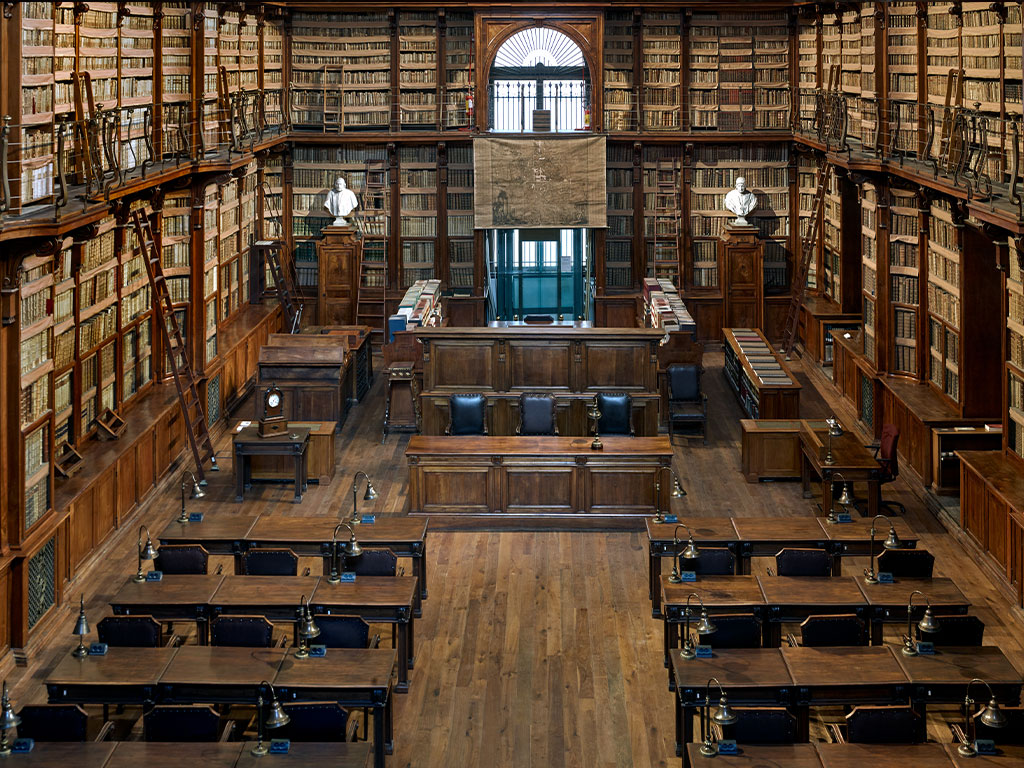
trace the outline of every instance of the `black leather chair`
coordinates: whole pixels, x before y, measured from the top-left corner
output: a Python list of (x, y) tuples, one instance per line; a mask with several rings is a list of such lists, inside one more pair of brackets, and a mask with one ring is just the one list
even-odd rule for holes
[(634, 436), (635, 434), (632, 422), (632, 399), (627, 393), (600, 393), (596, 396), (598, 411), (602, 414), (598, 422), (598, 434), (603, 435), (625, 435)]
[(702, 643), (718, 649), (758, 648), (762, 646), (762, 622), (751, 614), (719, 614), (713, 616), (712, 620), (716, 627), (716, 631), (708, 635), (702, 636)]
[(776, 562), (775, 573), (779, 576), (788, 576), (827, 577), (831, 575), (832, 569), (832, 556), (824, 550), (809, 548), (785, 548), (776, 553)]
[(486, 399), (484, 395), (479, 393), (457, 393), (449, 396), (449, 422), (444, 434), (458, 436), (483, 435), (488, 434), (486, 424)]
[(838, 615), (813, 615), (806, 618), (800, 626), (801, 637), (800, 645), (808, 647), (853, 646), (867, 646), (868, 638), (865, 622), (853, 614), (840, 614)]
[(113, 725), (110, 721), (103, 722), (97, 733), (91, 734), (89, 714), (79, 705), (71, 704), (49, 704), (45, 705), (26, 705), (18, 712), (21, 722), (17, 727), (17, 737), (42, 742), (68, 742), (103, 741), (108, 737)]
[(668, 367), (669, 403), (669, 414), (668, 414), (670, 438), (675, 434), (676, 427), (681, 425), (687, 428), (699, 427), (699, 433), (706, 445), (707, 397), (701, 390), (700, 380), (702, 372), (702, 366), (694, 364), (673, 364)]
[[(898, 445), (900, 434), (899, 428), (892, 424), (883, 424), (880, 440), (875, 449), (875, 458), (880, 466), (879, 480), (881, 486), (893, 482), (899, 475)], [(897, 511), (902, 514), (906, 514), (906, 508), (902, 503), (892, 500), (886, 500), (882, 499), (879, 505), (891, 514)]]
[(298, 574), (298, 557), (291, 549), (267, 548), (255, 548), (247, 551), (241, 557), (241, 573), (245, 575), (294, 576)]
[(863, 706), (855, 706), (846, 716), (846, 729), (845, 740), (852, 743), (889, 744), (906, 744), (919, 743), (925, 740), (926, 731), (924, 719), (908, 705), (888, 706)]
[[(1017, 706), (1007, 707), (1001, 706), (1000, 708), (1007, 720), (1007, 725), (1000, 728), (992, 728), (981, 722), (981, 711), (976, 712), (973, 716), (974, 726), (974, 733), (976, 738), (993, 740), (996, 744), (1017, 745), (1024, 744), (1024, 708)], [(978, 704), (979, 708), (986, 702), (982, 701)]]
[(157, 705), (143, 715), (143, 732), (145, 741), (160, 742), (206, 742), (227, 741), (233, 728), (233, 723), (228, 722), (226, 727), (222, 729), (219, 713), (210, 705)]
[(892, 573), (894, 577), (915, 578), (932, 578), (935, 559), (931, 553), (923, 549), (894, 549), (892, 550), (884, 550), (877, 556), (877, 571)]
[(397, 564), (398, 557), (391, 550), (384, 548), (364, 548), (359, 556), (343, 555), (344, 570), (355, 573), (359, 576), (394, 576), (398, 573)]
[(931, 642), (936, 646), (982, 646), (985, 625), (980, 619), (974, 616), (942, 616), (938, 619), (939, 625), (937, 631), (930, 633), (924, 633), (915, 625), (917, 640)]
[(553, 436), (558, 434), (555, 416), (555, 401), (553, 396), (548, 394), (528, 393), (521, 393), (520, 398), (520, 423), (515, 432), (520, 435), (547, 436)]
[(355, 740), (354, 723), (350, 718), (348, 711), (335, 702), (283, 703), (283, 708), (290, 718), (290, 722), (274, 733), (274, 738), (284, 738), (298, 742), (339, 742)]
[(155, 570), (168, 574), (203, 575), (208, 574), (209, 554), (205, 548), (200, 545), (163, 545), (158, 549), (154, 564)]
[(271, 647), (273, 642), (273, 625), (263, 616), (220, 616), (212, 621), (210, 627), (210, 645), (217, 646), (267, 648)]
[(97, 625), (98, 641), (112, 647), (149, 647), (154, 648), (162, 645), (162, 625), (149, 615), (134, 615), (132, 616), (108, 616), (99, 621)]
[(315, 642), (328, 648), (345, 648), (354, 649), (378, 647), (379, 642), (379, 636), (370, 637), (370, 627), (363, 619), (357, 616), (322, 614), (316, 614), (315, 621), (321, 632)]
[(797, 739), (797, 726), (795, 718), (784, 707), (743, 708), (738, 706), (733, 711), (738, 720), (734, 725), (721, 728), (721, 733), (724, 738), (730, 738), (742, 744), (774, 745), (795, 743)]
[(735, 573), (735, 556), (728, 548), (699, 547), (699, 556), (696, 560), (688, 561), (680, 560), (680, 566), (682, 570), (691, 570), (698, 574), (705, 575), (731, 575)]

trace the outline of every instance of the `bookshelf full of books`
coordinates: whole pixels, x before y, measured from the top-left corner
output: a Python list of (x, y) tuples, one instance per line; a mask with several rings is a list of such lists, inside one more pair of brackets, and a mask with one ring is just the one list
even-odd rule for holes
[(263, 207), (261, 239), (281, 241), (285, 238), (283, 215), (283, 185), (284, 157), (283, 153), (269, 153), (266, 158), (263, 169), (262, 199)]
[(679, 146), (674, 144), (645, 144), (642, 149), (643, 217), (646, 277), (666, 278), (682, 288), (680, 280), (681, 206), (681, 163)]
[[(204, 330), (204, 344), (206, 348), (217, 346), (217, 329), (222, 313), (219, 305), (221, 301), (221, 272), (219, 266), (221, 243), (219, 229), (219, 194), (217, 185), (209, 182), (203, 190), (202, 226), (203, 250), (203, 291), (202, 326)], [(187, 309), (175, 309), (182, 327), (187, 327)], [(198, 369), (199, 355), (193, 354), (193, 361)]]
[(400, 288), (407, 288), (419, 280), (429, 280), (435, 278), (435, 255), (437, 231), (437, 146), (430, 144), (417, 145), (404, 145), (398, 148), (399, 166), (399, 205), (400, 219), (399, 234), (400, 264)]
[(160, 43), (162, 90), (162, 152), (164, 157), (176, 156), (185, 150), (184, 138), (188, 142), (189, 104), (192, 88), (192, 19), (190, 3), (180, 1), (164, 2), (162, 8), (163, 14), (160, 20)]
[(238, 255), (241, 224), (240, 225), (239, 191), (240, 181), (235, 177), (226, 183), (219, 185), (218, 228), (219, 245), (218, 256), (219, 282), (219, 306), (221, 323), (238, 311), (240, 300), (240, 273)]
[(632, 266), (634, 227), (633, 156), (633, 144), (608, 142), (606, 150), (606, 189), (608, 208), (605, 247), (605, 289), (631, 289), (633, 285)]
[(690, 127), (695, 130), (743, 131), (756, 130), (788, 130), (791, 124), (790, 115), (791, 92), (789, 80), (790, 58), (790, 29), (787, 15), (779, 12), (694, 12), (690, 23), (689, 90)]
[(474, 223), (473, 144), (468, 143), (450, 143), (447, 148), (447, 171), (446, 202), (448, 262), (448, 287), (455, 290), (468, 291), (476, 286), (474, 270)]
[[(859, 71), (856, 88), (859, 92), (856, 97), (859, 114), (860, 132), (855, 138), (859, 138), (863, 147), (874, 147), (878, 139), (880, 123), (876, 107), (878, 100), (878, 52), (883, 49), (879, 43), (875, 3), (865, 3), (859, 10), (859, 51), (856, 57), (859, 61), (853, 69)], [(853, 50), (848, 55), (844, 49), (844, 68), (848, 57), (852, 59), (854, 55)]]
[(954, 223), (952, 206), (947, 200), (939, 199), (931, 203), (929, 215), (927, 304), (928, 310), (929, 378), (937, 389), (955, 402), (960, 401), (960, 343), (961, 309), (960, 300), (962, 223)]
[(604, 21), (604, 69), (603, 73), (605, 130), (611, 132), (637, 130), (637, 104), (634, 77), (634, 52), (636, 45), (634, 34), (634, 16), (631, 10), (606, 10)]
[(438, 17), (436, 11), (402, 11), (398, 13), (399, 91), (399, 125), (403, 128), (436, 128), (438, 124)]
[(888, 73), (888, 104), (890, 125), (896, 127), (897, 133), (895, 149), (906, 156), (916, 156), (918, 148), (917, 125), (918, 120), (916, 103), (918, 96), (918, 2), (897, 2), (885, 3), (886, 23), (886, 45)]
[[(259, 87), (261, 65), (260, 60), (260, 33), (257, 23), (257, 18), (255, 13), (247, 14), (244, 19), (239, 18), (238, 37), (238, 82), (235, 86), (229, 78), (229, 92), (241, 91), (247, 93), (255, 93)], [(244, 105), (247, 111), (251, 114), (252, 105), (248, 102)], [(247, 119), (250, 128), (254, 127), (252, 121)]]
[[(945, 114), (943, 110), (948, 98), (952, 106), (958, 102), (955, 92), (951, 92), (947, 89), (954, 84), (950, 80), (950, 73), (960, 69), (958, 4), (950, 2), (931, 2), (925, 4), (927, 9), (925, 46), (926, 50), (926, 78), (925, 82), (926, 102), (936, 110), (936, 123), (941, 124)], [(931, 153), (933, 158), (939, 158), (941, 149), (941, 142), (933, 142)]]
[(384, 129), (390, 127), (391, 97), (392, 25), (387, 11), (366, 11), (358, 13), (297, 13), (292, 14), (291, 55), (292, 124), (295, 129), (329, 130)]
[[(22, 144), (20, 177), (20, 205), (27, 205), (51, 196), (55, 164), (53, 128), (55, 89), (55, 51), (54, 10), (52, 2), (26, 2), (13, 6), (14, 19), (20, 18), (20, 47), (21, 69), (20, 120), (16, 117), (15, 122), (22, 124), (20, 139)], [(10, 141), (19, 141), (16, 133)]]
[[(797, 186), (798, 202), (799, 236), (802, 243), (813, 224), (814, 217), (819, 215), (815, 207), (815, 196), (817, 177), (819, 170), (819, 155), (807, 152), (797, 155)], [(809, 261), (806, 281), (807, 291), (816, 291), (818, 279), (819, 247), (816, 243), (814, 253)]]
[[(93, 100), (97, 108), (101, 105), (106, 108), (117, 107), (119, 99), (119, 34), (116, 2), (96, 2), (87, 4), (88, 9), (81, 14), (77, 27), (78, 47), (76, 68), (81, 72), (89, 72)], [(149, 83), (151, 88), (152, 80), (150, 76)]]
[(677, 11), (646, 11), (642, 17), (641, 41), (642, 63), (642, 126), (645, 131), (679, 131), (681, 127), (682, 39), (681, 14)]
[(24, 530), (15, 533), (19, 540), (50, 508), (53, 488), (52, 456), (52, 397), (54, 362), (54, 340), (53, 296), (56, 277), (53, 273), (54, 263), (53, 256), (35, 256), (25, 259), (19, 292), (20, 338), (20, 399), (19, 420), (23, 451), (21, 473), (23, 492)]
[(1006, 434), (1007, 448), (1019, 457), (1024, 459), (1024, 251), (1020, 239), (1010, 239), (1009, 246), (1009, 267), (1006, 280), (1008, 303), (1007, 326), (1006, 374), (1007, 386), (1007, 425)]
[(257, 218), (258, 189), (260, 176), (257, 161), (253, 158), (241, 171), (241, 175), (238, 181), (239, 201), (239, 239), (237, 252), (238, 256), (239, 289), (233, 311), (240, 310), (249, 299), (250, 261), (250, 250), (254, 242), (258, 239)]
[(147, 159), (146, 130), (143, 107), (153, 107), (156, 92), (154, 83), (155, 65), (155, 44), (153, 10), (151, 3), (129, 2), (125, 9), (131, 13), (120, 23), (120, 105), (122, 109), (120, 124), (121, 155), (119, 159), (122, 170), (131, 170), (139, 166)]
[(284, 40), (283, 19), (275, 17), (265, 19), (261, 41), (262, 49), (262, 85), (264, 102), (262, 106), (262, 114), (267, 126), (273, 128), (282, 128), (285, 116), (283, 68), (284, 64)]
[(862, 48), (861, 7), (851, 7), (841, 12), (838, 16), (840, 40), (839, 62), (840, 66), (840, 90), (847, 98), (847, 130), (850, 137), (858, 140), (861, 135), (861, 124), (863, 106), (861, 102), (862, 90), (861, 74), (862, 62)]
[(54, 421), (55, 455), (59, 457), (64, 451), (64, 445), (75, 445), (77, 431), (74, 416), (74, 385), (76, 380), (74, 369), (76, 350), (76, 334), (75, 321), (77, 304), (74, 265), (75, 254), (72, 239), (63, 240), (55, 253), (53, 267), (54, 289), (53, 333), (54, 341)]
[(865, 357), (877, 368), (878, 364), (877, 344), (878, 334), (877, 314), (880, 298), (878, 292), (878, 271), (879, 223), (878, 189), (873, 183), (867, 182), (860, 186), (861, 246), (861, 266), (863, 301), (863, 345)]
[(799, 93), (797, 130), (807, 133), (813, 131), (816, 102), (814, 91), (818, 88), (818, 30), (815, 16), (811, 14), (803, 14), (797, 18), (797, 64)]
[(724, 197), (734, 186), (737, 178), (744, 177), (747, 188), (755, 192), (758, 204), (747, 220), (757, 228), (764, 245), (764, 284), (767, 293), (788, 289), (789, 227), (789, 149), (786, 143), (732, 144), (699, 144), (694, 147), (694, 166), (689, 174), (690, 225), (692, 264), (692, 280), (689, 284), (693, 290), (719, 288), (718, 240), (725, 230), (726, 224), (736, 217), (723, 206)]
[[(152, 293), (145, 262), (146, 254), (130, 221), (126, 219), (117, 229), (120, 267), (120, 298), (119, 333), (121, 340), (120, 383), (121, 402), (127, 402), (144, 388), (152, 379), (152, 349), (151, 342)], [(191, 195), (175, 191), (165, 198), (157, 236), (161, 251), (161, 262), (166, 274), (180, 274), (183, 266), (186, 275), (190, 273), (191, 259), (188, 242)], [(143, 203), (135, 202), (130, 205), (147, 217), (150, 213)], [(184, 246), (176, 245), (184, 231)]]
[(206, 2), (200, 4), (203, 17), (200, 41), (203, 58), (202, 66), (198, 68), (202, 76), (202, 81), (199, 100), (201, 138), (203, 150), (208, 154), (216, 151), (227, 128), (223, 123), (224, 118), (220, 104), (219, 96), (223, 88), (223, 82), (218, 69), (220, 47), (218, 39), (220, 21), (217, 2)]
[(472, 118), (473, 75), (474, 71), (473, 60), (473, 13), (463, 11), (447, 11), (445, 19), (446, 23), (445, 36), (443, 41), (444, 53), (444, 89), (441, 103), (443, 110), (443, 128), (448, 129), (469, 130)]
[(113, 216), (99, 221), (95, 235), (80, 243), (81, 261), (78, 269), (76, 287), (78, 302), (76, 324), (78, 334), (76, 355), (79, 373), (79, 436), (82, 440), (95, 430), (97, 420), (106, 408), (115, 408), (117, 403), (117, 361), (116, 348), (118, 305), (116, 227)]
[(920, 276), (919, 254), (920, 248), (920, 211), (916, 193), (892, 189), (890, 195), (888, 239), (889, 261), (889, 303), (891, 310), (891, 322), (892, 354), (889, 364), (890, 372), (916, 377), (918, 373), (918, 323), (920, 300), (919, 288)]
[(219, 9), (217, 37), (217, 45), (218, 67), (220, 74), (219, 90), (225, 96), (239, 92), (241, 72), (240, 27), (240, 18), (237, 10), (233, 10), (228, 5)]
[(824, 216), (822, 224), (823, 239), (822, 269), (820, 282), (823, 295), (840, 305), (843, 287), (841, 283), (842, 271), (842, 210), (841, 181), (835, 172), (829, 175), (824, 204)]

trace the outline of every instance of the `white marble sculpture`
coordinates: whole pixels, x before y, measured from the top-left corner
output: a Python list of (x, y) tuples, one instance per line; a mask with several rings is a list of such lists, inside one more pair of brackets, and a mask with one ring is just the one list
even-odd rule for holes
[(331, 226), (348, 226), (349, 222), (346, 218), (360, 205), (354, 193), (347, 187), (344, 178), (338, 177), (333, 188), (328, 194), (324, 208), (336, 218)]
[(755, 194), (746, 188), (745, 178), (739, 176), (735, 183), (735, 188), (725, 195), (725, 207), (738, 217), (731, 223), (736, 226), (750, 226), (745, 217), (757, 207), (757, 199)]

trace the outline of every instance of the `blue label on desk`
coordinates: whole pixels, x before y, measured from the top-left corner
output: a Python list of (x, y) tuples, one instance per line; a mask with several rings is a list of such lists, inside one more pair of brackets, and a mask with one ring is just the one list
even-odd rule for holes
[(354, 572), (342, 572), (340, 575), (340, 581), (344, 583), (345, 582), (355, 582), (357, 574)]
[(934, 643), (927, 641), (916, 641), (916, 648), (918, 655), (935, 655)]
[(695, 648), (695, 654), (696, 658), (712, 658), (713, 654), (713, 650), (711, 646), (698, 644)]
[(724, 755), (738, 755), (739, 753), (738, 747), (735, 740), (720, 740), (718, 743), (718, 753)]
[(270, 741), (269, 751), (268, 749), (269, 754), (288, 754), (290, 747), (290, 740), (286, 739), (274, 739)]
[(151, 571), (146, 574), (146, 582), (158, 582), (162, 581), (163, 573), (160, 571)]
[(88, 648), (88, 655), (95, 656), (101, 656), (106, 655), (109, 646), (105, 643), (96, 642), (91, 644)]
[(895, 583), (895, 581), (892, 572), (879, 572), (876, 577), (879, 584), (891, 584)]
[(679, 522), (677, 514), (664, 514), (664, 523), (675, 524)]
[(327, 648), (325, 645), (311, 645), (309, 648), (309, 658), (322, 658), (326, 656)]
[(852, 523), (852, 515), (848, 512), (841, 512), (836, 515), (837, 523)]
[(19, 738), (14, 740), (11, 746), (12, 753), (23, 754), (31, 752), (34, 747), (34, 740), (30, 738)]
[(361, 524), (371, 524), (371, 525), (375, 523), (375, 514), (362, 514), (360, 520)]
[(681, 582), (697, 582), (697, 577), (696, 572), (692, 571), (681, 571), (680, 576)]
[(994, 740), (986, 739), (978, 739), (973, 743), (978, 754), (987, 755), (995, 755), (997, 752)]
[(204, 516), (202, 512), (190, 512), (189, 515), (189, 523), (199, 523), (203, 522), (203, 518)]

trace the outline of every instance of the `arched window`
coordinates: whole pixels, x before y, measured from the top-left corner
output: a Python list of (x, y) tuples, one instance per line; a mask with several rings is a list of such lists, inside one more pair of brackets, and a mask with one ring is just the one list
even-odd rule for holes
[(535, 27), (518, 32), (505, 41), (497, 52), (490, 72), (489, 93), (489, 124), (492, 131), (510, 133), (551, 132), (570, 132), (590, 129), (590, 77), (581, 48), (564, 33), (547, 27)]

